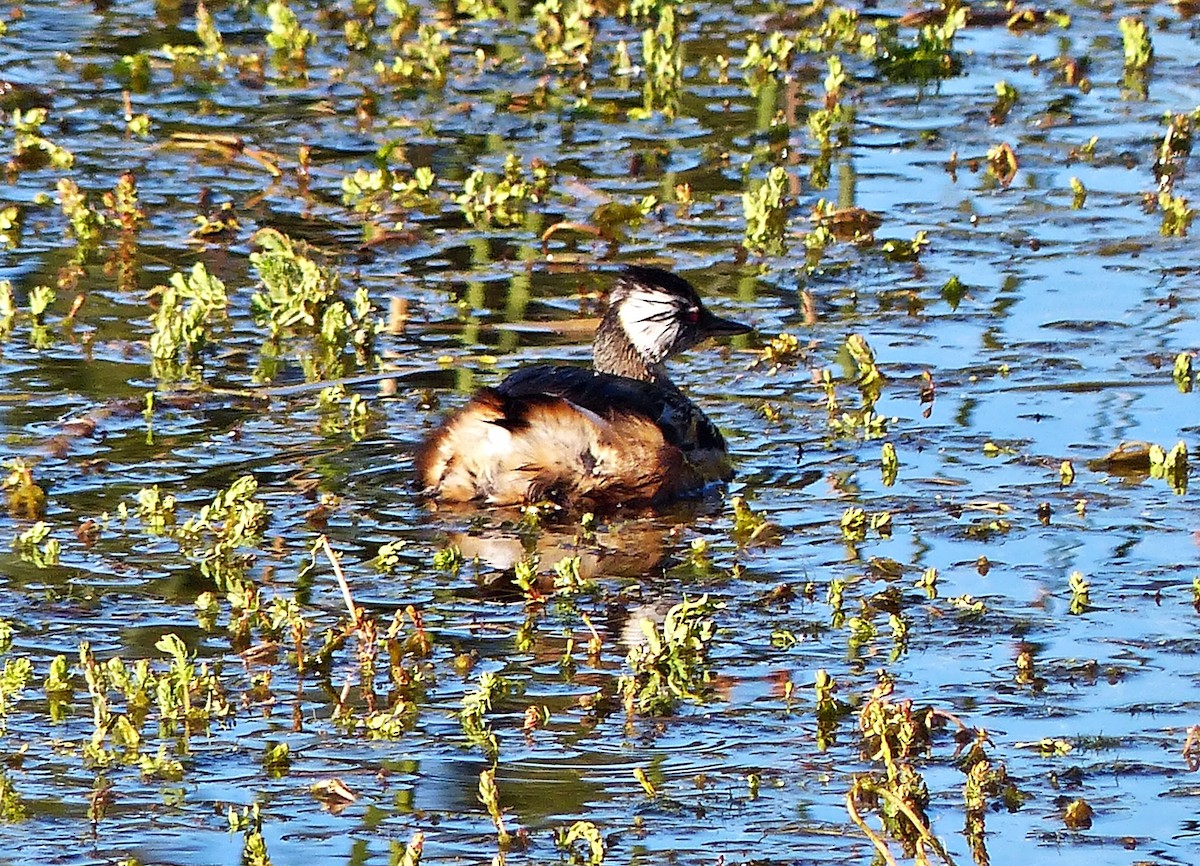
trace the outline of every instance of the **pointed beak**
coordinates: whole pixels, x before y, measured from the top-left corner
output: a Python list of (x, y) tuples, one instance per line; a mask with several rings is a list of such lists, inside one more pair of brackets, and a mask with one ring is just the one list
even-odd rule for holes
[(730, 336), (747, 333), (753, 330), (753, 327), (732, 320), (719, 317), (705, 310), (704, 315), (699, 324), (702, 332), (708, 337)]

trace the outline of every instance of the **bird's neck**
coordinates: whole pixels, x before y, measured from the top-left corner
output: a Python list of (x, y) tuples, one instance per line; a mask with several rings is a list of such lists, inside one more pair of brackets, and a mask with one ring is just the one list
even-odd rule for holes
[(671, 386), (663, 363), (651, 363), (640, 354), (626, 335), (614, 313), (610, 310), (597, 330), (593, 348), (593, 366), (599, 372), (611, 374), (665, 386)]

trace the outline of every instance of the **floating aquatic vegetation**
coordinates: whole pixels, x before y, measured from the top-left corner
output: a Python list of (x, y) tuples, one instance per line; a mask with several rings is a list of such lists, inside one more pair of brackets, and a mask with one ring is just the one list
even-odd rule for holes
[(899, 39), (898, 28), (891, 24), (880, 26), (878, 34), (878, 53), (876, 62), (884, 76), (891, 81), (925, 83), (957, 75), (963, 70), (961, 56), (954, 49), (954, 36), (967, 25), (968, 12), (964, 5), (947, 12), (942, 18), (919, 26), (915, 44), (906, 44)]
[(1069, 588), (1072, 594), (1069, 611), (1073, 615), (1078, 615), (1087, 611), (1090, 606), (1090, 583), (1080, 571), (1073, 571), (1069, 577)]
[(404, 43), (390, 65), (381, 60), (376, 63), (375, 71), (382, 84), (393, 86), (442, 86), (446, 81), (451, 53), (447, 40), (457, 32), (452, 28), (430, 24), (421, 24), (417, 29), (416, 38)]
[(1155, 179), (1160, 190), (1170, 190), (1176, 177), (1182, 170), (1192, 150), (1194, 127), (1200, 116), (1200, 108), (1190, 114), (1168, 112), (1163, 116), (1167, 129), (1157, 151), (1153, 168)]
[(996, 100), (989, 113), (989, 122), (993, 125), (999, 125), (1005, 122), (1009, 113), (1019, 99), (1019, 92), (1006, 81), (1002, 80), (995, 83)]
[(674, 117), (678, 107), (682, 85), (682, 69), (681, 38), (677, 24), (674, 1), (657, 2), (656, 16), (657, 22), (654, 27), (645, 29), (642, 34), (643, 102), (641, 108), (630, 110), (630, 116), (635, 119), (646, 119), (659, 112), (669, 118)]
[[(590, 866), (599, 866), (603, 863), (605, 855), (605, 847), (603, 835), (597, 826), (592, 821), (576, 821), (567, 828), (560, 828), (555, 831), (555, 843), (558, 848), (567, 852), (572, 862), (581, 862), (586, 863)], [(586, 859), (581, 858), (576, 861), (577, 855), (574, 850), (577, 843), (583, 843)]]
[(1195, 379), (1193, 371), (1193, 355), (1189, 352), (1181, 352), (1176, 357), (1173, 367), (1172, 377), (1181, 393), (1189, 393), (1194, 389)]
[(241, 855), (241, 863), (245, 866), (272, 866), (262, 828), (262, 813), (258, 802), (239, 810), (231, 804), (227, 815), (230, 832), (241, 832), (243, 836), (243, 845)]
[(894, 485), (898, 474), (899, 462), (895, 447), (892, 442), (885, 442), (881, 447), (881, 464), (882, 482), (886, 487), (890, 487)]
[(1097, 471), (1105, 471), (1120, 477), (1135, 479), (1147, 476), (1166, 480), (1177, 494), (1186, 493), (1189, 469), (1189, 458), (1187, 444), (1181, 440), (1168, 452), (1156, 444), (1141, 442), (1130, 442), (1122, 443), (1101, 459), (1089, 461), (1089, 467)]
[(499, 743), (487, 717), (492, 708), (493, 701), (499, 697), (509, 693), (513, 687), (505, 678), (492, 672), (486, 671), (481, 673), (474, 690), (465, 694), (462, 699), (462, 708), (458, 715), (464, 734), (469, 742), (481, 748), (485, 754), (494, 759), (499, 749)]
[(805, 356), (805, 352), (801, 349), (799, 341), (795, 335), (788, 333), (782, 333), (775, 337), (762, 349), (751, 366), (755, 368), (766, 364), (768, 375), (773, 375), (786, 366), (793, 366), (801, 362)]
[(40, 169), (49, 166), (63, 171), (72, 168), (75, 158), (73, 153), (42, 135), (42, 129), (49, 117), (48, 109), (40, 107), (24, 109), (15, 108), (8, 121), (13, 133), (12, 157), (5, 167), (10, 179), (23, 171)]
[(517, 154), (511, 153), (506, 157), (502, 173), (499, 178), (480, 169), (474, 170), (464, 182), (462, 195), (455, 197), (470, 225), (486, 227), (490, 226), (507, 227), (522, 224), (529, 205), (544, 202), (550, 193), (553, 178), (548, 166), (537, 158), (532, 161), (527, 175)]
[(13, 546), (21, 560), (41, 569), (52, 567), (58, 564), (62, 546), (58, 540), (50, 537), (51, 527), (43, 521), (38, 521), (14, 538)]
[(267, 13), (270, 20), (270, 30), (266, 36), (266, 43), (273, 50), (276, 63), (285, 71), (301, 71), (307, 66), (308, 50), (317, 43), (316, 35), (301, 24), (297, 16), (285, 0), (271, 0), (267, 8)]
[(1187, 199), (1181, 196), (1174, 196), (1168, 190), (1164, 190), (1159, 193), (1157, 200), (1162, 217), (1160, 232), (1163, 236), (1186, 237), (1196, 213), (1195, 209), (1189, 207)]
[(1118, 25), (1122, 38), (1126, 71), (1138, 71), (1146, 69), (1153, 59), (1154, 51), (1146, 24), (1141, 19), (1127, 15), (1119, 20)]
[(534, 46), (543, 52), (548, 66), (569, 66), (586, 67), (591, 59), (599, 14), (598, 8), (589, 0), (544, 0), (533, 6), (532, 14), (538, 26), (532, 40)]
[(320, 265), (306, 254), (307, 249), (274, 229), (262, 229), (253, 237), (259, 250), (251, 254), (250, 261), (259, 277), (262, 290), (251, 296), (250, 310), (256, 322), (268, 328), (270, 340), (264, 348), (262, 376), (269, 380), (275, 375), (275, 353), (286, 337), (295, 336), (310, 339), (312, 350), (303, 354), (301, 360), (310, 381), (338, 378), (346, 374), (350, 361), (344, 355), (351, 348), (358, 364), (371, 362), (375, 338), (381, 327), (365, 288), (360, 287), (349, 302), (339, 292), (340, 277), (334, 269)]
[(1076, 177), (1071, 177), (1069, 183), (1073, 194), (1071, 206), (1074, 211), (1082, 208), (1086, 201), (1087, 195), (1087, 191), (1083, 183)]
[(22, 459), (17, 458), (3, 464), (8, 471), (1, 486), (5, 493), (6, 509), (9, 516), (17, 519), (39, 521), (46, 515), (47, 496), (45, 490), (34, 480), (32, 464)]
[(380, 169), (372, 170), (361, 168), (343, 178), (341, 186), (343, 203), (358, 213), (377, 215), (385, 213), (388, 208), (414, 208), (428, 203), (436, 181), (435, 173), (429, 167), (418, 167), (410, 177), (404, 177), (399, 171)]
[(486, 769), (480, 772), (478, 790), (478, 799), (485, 807), (496, 829), (497, 841), (501, 851), (506, 850), (513, 841), (513, 836), (508, 831), (504, 822), (502, 810), (499, 803), (499, 795), (495, 780), (495, 769)]
[[(827, 58), (828, 72), (823, 81), (824, 94), (821, 106), (810, 113), (807, 122), (808, 129), (824, 158), (828, 159), (829, 152), (847, 144), (854, 117), (853, 110), (843, 102), (844, 90), (848, 77), (840, 57), (833, 55)], [(823, 188), (824, 183), (814, 184)], [(814, 165), (814, 174), (817, 169)]]
[(750, 251), (768, 255), (783, 255), (786, 251), (786, 234), (788, 214), (791, 204), (788, 194), (789, 178), (785, 169), (776, 165), (767, 174), (766, 178), (752, 183), (742, 195), (742, 202), (746, 225), (743, 246)]
[(707, 668), (708, 649), (716, 633), (716, 625), (711, 616), (724, 606), (705, 595), (691, 600), (686, 598), (668, 611), (660, 628), (648, 617), (641, 620), (643, 640), (630, 649), (626, 661), (631, 673), (622, 677), (618, 689), (625, 697), (627, 709), (631, 712), (635, 706), (639, 712), (650, 715), (668, 715), (674, 711), (679, 701), (703, 702), (709, 693), (710, 673)]
[(210, 341), (214, 322), (225, 317), (229, 302), (224, 284), (209, 273), (202, 262), (196, 262), (190, 274), (174, 273), (165, 286), (158, 286), (150, 295), (158, 302), (151, 321), (154, 330), (149, 341), (152, 358), (152, 373), (157, 379), (170, 381), (199, 370), (203, 365), (203, 353)]
[(1015, 152), (1010, 144), (1003, 142), (988, 150), (986, 161), (988, 173), (1006, 187), (1013, 181), (1019, 168), (1019, 164)]
[(796, 48), (796, 42), (780, 31), (773, 31), (763, 43), (757, 35), (751, 37), (747, 45), (746, 53), (738, 67), (745, 72), (744, 79), (752, 96), (757, 97), (768, 82), (777, 84), (788, 76)]

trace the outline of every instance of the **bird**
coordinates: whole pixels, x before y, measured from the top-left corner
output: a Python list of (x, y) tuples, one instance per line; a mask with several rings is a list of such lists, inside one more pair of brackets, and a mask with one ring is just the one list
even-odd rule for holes
[(634, 506), (654, 506), (702, 493), (709, 486), (732, 479), (733, 469), (722, 433), (668, 377), (664, 361), (710, 338), (751, 332), (750, 326), (715, 315), (704, 306), (695, 288), (685, 278), (656, 267), (628, 265), (617, 276), (593, 341), (593, 368), (544, 364), (522, 367), (494, 387), (484, 388), (429, 435), (417, 453), (416, 470), (424, 494), (433, 502), (510, 506), (548, 502), (561, 507), (605, 511)]

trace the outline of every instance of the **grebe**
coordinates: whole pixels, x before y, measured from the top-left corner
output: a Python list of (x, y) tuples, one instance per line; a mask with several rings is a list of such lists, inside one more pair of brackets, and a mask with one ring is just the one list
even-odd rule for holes
[(617, 279), (595, 337), (592, 368), (541, 364), (520, 369), (495, 387), (483, 389), (428, 437), (417, 456), (417, 473), (426, 495), (441, 501), (517, 505), (549, 500), (559, 505), (606, 510), (625, 505), (650, 505), (697, 493), (708, 484), (732, 478), (732, 468), (720, 430), (667, 377), (664, 361), (710, 337), (747, 333), (751, 327), (716, 316), (704, 307), (695, 289), (685, 279), (655, 267), (627, 266)]

